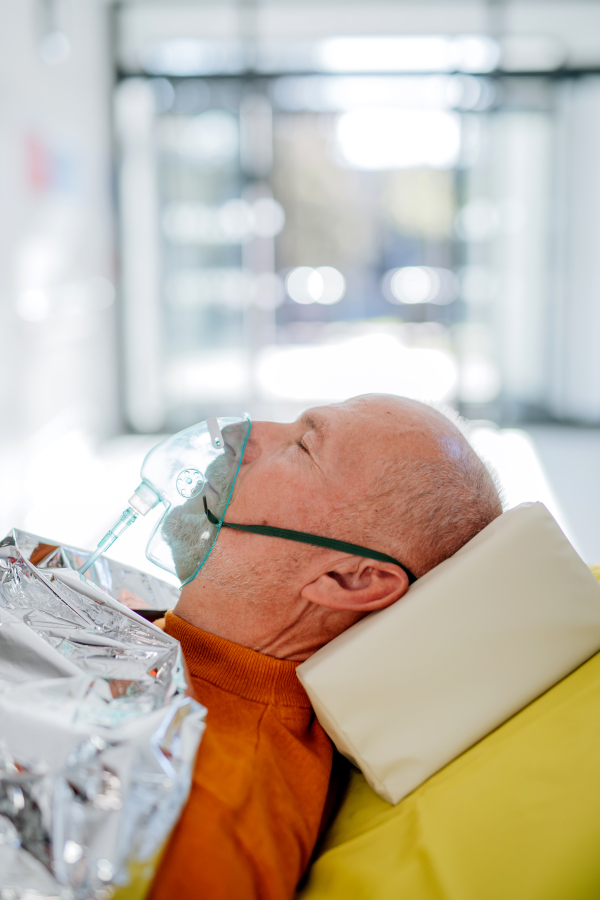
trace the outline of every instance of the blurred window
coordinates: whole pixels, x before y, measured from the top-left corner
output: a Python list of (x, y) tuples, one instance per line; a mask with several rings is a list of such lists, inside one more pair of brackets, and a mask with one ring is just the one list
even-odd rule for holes
[[(152, 361), (156, 401), (146, 420), (142, 410), (148, 390), (138, 367), (129, 365), (129, 416), (135, 427), (175, 429), (212, 414), (237, 412), (245, 406), (258, 415), (294, 416), (301, 407), (366, 391), (387, 391), (454, 404), (473, 418), (498, 418), (504, 408), (530, 413), (544, 409), (544, 325), (549, 307), (549, 198), (552, 193), (552, 86), (547, 79), (490, 78), (484, 74), (497, 64), (495, 45), (487, 39), (432, 39), (421, 50), (430, 54), (428, 66), (409, 65), (416, 44), (391, 42), (379, 58), (374, 45), (338, 38), (319, 45), (313, 74), (287, 74), (272, 46), (263, 58), (264, 71), (278, 58), (283, 74), (223, 77), (212, 70), (219, 65), (214, 47), (204, 77), (197, 76), (201, 63), (188, 45), (178, 58), (187, 71), (176, 71), (168, 47), (156, 48), (146, 67), (156, 75), (123, 79), (117, 90), (123, 99), (134, 81), (152, 107), (152, 121), (144, 130), (145, 152), (152, 165), (155, 196), (155, 244), (132, 237), (136, 228), (148, 232), (148, 206), (123, 191), (124, 254), (158, 255), (157, 290), (140, 299), (126, 329), (126, 354)], [(134, 97), (120, 130), (122, 168), (139, 152), (140, 137), (130, 127), (141, 99)], [(149, 343), (135, 317), (154, 316), (157, 326)], [(243, 62), (232, 46), (223, 56), (234, 73)], [(389, 74), (400, 52), (412, 74)]]

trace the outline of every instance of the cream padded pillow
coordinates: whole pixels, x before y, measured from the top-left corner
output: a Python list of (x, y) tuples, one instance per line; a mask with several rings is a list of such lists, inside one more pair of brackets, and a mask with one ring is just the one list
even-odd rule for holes
[(376, 793), (395, 804), (422, 782), (577, 667), (600, 648), (600, 586), (565, 537), (556, 522), (542, 503), (524, 504), (503, 514), (449, 559), (419, 579), (399, 602), (360, 621), (298, 667), (297, 673), (310, 698), (319, 720), (339, 749), (359, 767)]

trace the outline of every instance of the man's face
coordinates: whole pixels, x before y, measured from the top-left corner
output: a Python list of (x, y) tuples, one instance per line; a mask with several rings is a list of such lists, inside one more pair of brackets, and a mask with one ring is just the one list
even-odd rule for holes
[(313, 529), (327, 517), (332, 508), (363, 488), (370, 475), (357, 430), (357, 401), (349, 401), (342, 404), (315, 408), (307, 411), (293, 423), (283, 424), (259, 421), (253, 424), (226, 517), (230, 522), (265, 524), (302, 530), (310, 525)]
[[(351, 506), (352, 498), (364, 495), (373, 476), (373, 458), (382, 439), (379, 429), (371, 419), (377, 418), (375, 402), (356, 399), (344, 403), (310, 409), (292, 423), (253, 422), (225, 520), (233, 523), (267, 525), (335, 537), (335, 513), (337, 508)], [(261, 597), (266, 585), (283, 587), (294, 574), (305, 571), (307, 563), (324, 551), (280, 539), (253, 535), (224, 528), (199, 575), (200, 581), (207, 586), (226, 588), (231, 595), (236, 585), (245, 597)]]
[(429, 455), (438, 452), (444, 431), (434, 411), (408, 400), (382, 396), (367, 396), (328, 406), (316, 407), (305, 412), (292, 424), (257, 422), (253, 424), (226, 517), (230, 522), (262, 524), (314, 532), (336, 508), (351, 506), (353, 498), (361, 498), (368, 494), (381, 462), (394, 456)]
[[(267, 524), (299, 530), (322, 530), (328, 514), (335, 506), (346, 502), (367, 480), (369, 474), (362, 471), (361, 461), (364, 454), (360, 445), (358, 423), (364, 416), (364, 403), (350, 401), (344, 404), (309, 410), (292, 424), (257, 422), (253, 424), (235, 484), (226, 520), (243, 524)], [(193, 575), (201, 558), (207, 553), (216, 531), (206, 523), (201, 497), (195, 497), (170, 512), (163, 526), (163, 535), (170, 546), (179, 576), (183, 581)], [(219, 518), (223, 515), (231, 484), (239, 464), (246, 430), (236, 425), (228, 425), (223, 430), (225, 453), (217, 457), (207, 468), (205, 495), (209, 510)], [(234, 544), (237, 552), (242, 552), (249, 540), (223, 529), (208, 564), (210, 570), (214, 569), (214, 559), (222, 556), (225, 545)], [(258, 539), (258, 553), (268, 550), (265, 541)], [(285, 553), (285, 548), (277, 541), (276, 548)]]
[[(366, 526), (361, 516), (377, 519), (377, 509), (364, 508), (367, 497), (376, 495), (375, 482), (382, 473), (382, 465), (396, 458), (408, 462), (439, 457), (448, 438), (448, 422), (432, 410), (412, 401), (384, 395), (372, 395), (309, 410), (293, 423), (254, 422), (224, 520), (231, 523), (261, 525), (291, 529), (363, 544)], [(357, 621), (372, 604), (400, 597), (404, 582), (388, 572), (375, 576), (369, 566), (337, 552), (281, 539), (223, 528), (199, 575), (184, 588), (177, 613), (201, 628), (275, 655), (306, 659), (306, 650), (290, 649), (284, 638), (300, 625), (319, 634), (314, 649)], [(376, 589), (373, 597), (357, 608), (331, 601), (331, 589), (343, 584), (339, 591), (357, 597)], [(324, 582), (327, 595), (316, 601), (314, 591)], [(387, 551), (375, 541), (372, 548)]]
[[(250, 433), (225, 519), (231, 523), (267, 525), (360, 541), (361, 535), (336, 534), (336, 520), (340, 510), (352, 510), (353, 501), (364, 499), (370, 492), (381, 462), (392, 458), (429, 455), (433, 452), (439, 426), (437, 414), (423, 406), (401, 398), (371, 395), (328, 406), (309, 409), (293, 423), (254, 422)], [(227, 578), (238, 577), (248, 566), (265, 565), (277, 558), (280, 570), (289, 568), (293, 561), (315, 551), (272, 538), (254, 537), (223, 528), (202, 572), (214, 576), (218, 567), (227, 566)], [(214, 529), (207, 526), (199, 497), (172, 511), (163, 527), (163, 534), (171, 546), (179, 575), (184, 580), (192, 575), (213, 541)], [(207, 468), (206, 497), (210, 510), (219, 517), (223, 514), (231, 480), (237, 467), (245, 433), (236, 426), (227, 426), (223, 431), (226, 453)]]

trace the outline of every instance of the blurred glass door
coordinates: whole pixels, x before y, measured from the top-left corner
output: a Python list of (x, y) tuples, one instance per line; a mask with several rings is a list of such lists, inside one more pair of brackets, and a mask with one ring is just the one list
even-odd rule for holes
[(121, 204), (127, 409), (130, 422), (137, 430), (177, 429), (214, 413), (231, 414), (248, 407), (254, 415), (294, 416), (302, 407), (371, 391), (386, 391), (454, 405), (473, 418), (515, 419), (548, 414), (548, 320), (553, 303), (550, 209), (553, 192), (553, 85), (545, 80), (494, 79), (470, 75), (344, 75), (123, 79), (117, 90), (117, 117), (121, 162)]

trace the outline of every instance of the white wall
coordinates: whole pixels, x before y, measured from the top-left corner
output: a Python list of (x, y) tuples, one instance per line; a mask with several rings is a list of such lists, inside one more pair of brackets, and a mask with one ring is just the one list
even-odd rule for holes
[(600, 77), (594, 76), (565, 84), (561, 90), (557, 130), (557, 161), (556, 250), (555, 273), (556, 283), (555, 306), (551, 319), (552, 362), (550, 400), (550, 408), (557, 417), (596, 424), (600, 421), (600, 167)]
[(508, 220), (494, 247), (495, 267), (499, 275), (499, 294), (496, 309), (496, 335), (499, 346), (504, 390), (509, 397), (525, 406), (542, 407), (547, 403), (549, 319), (553, 289), (548, 248), (552, 193), (552, 123), (548, 116), (538, 112), (507, 112), (492, 119), (493, 138), (495, 146), (494, 165), (495, 187), (498, 197), (504, 204), (505, 216)]
[[(0, 382), (3, 400), (0, 418), (0, 533), (15, 525), (27, 525), (27, 513), (52, 481), (51, 457), (69, 434), (88, 442), (112, 432), (118, 421), (115, 372), (115, 306), (110, 297), (116, 274), (112, 223), (110, 121), (111, 72), (106, 5), (98, 0), (67, 0), (55, 6), (71, 51), (63, 61), (50, 64), (40, 56), (44, 5), (33, 0), (0, 0), (0, 309)], [(52, 488), (60, 498), (60, 483)]]

